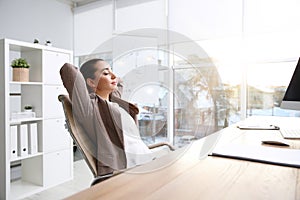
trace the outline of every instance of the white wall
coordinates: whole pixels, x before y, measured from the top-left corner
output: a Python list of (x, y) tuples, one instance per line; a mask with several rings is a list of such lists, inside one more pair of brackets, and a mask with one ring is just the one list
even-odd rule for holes
[(108, 1), (101, 1), (103, 2), (98, 2), (88, 5), (76, 8), (74, 11), (74, 56), (86, 55), (95, 53), (95, 49), (107, 40), (111, 39), (113, 28), (113, 4)]
[(156, 28), (167, 29), (166, 6), (165, 0), (125, 0), (127, 1), (119, 0), (102, 0), (102, 1), (93, 3), (88, 5), (75, 8), (74, 13), (74, 55), (79, 56), (97, 53), (101, 50), (98, 49), (99, 46), (109, 50), (110, 52), (114, 47), (110, 40), (107, 47), (103, 44), (118, 34), (138, 29), (147, 28)]
[(119, 32), (123, 32), (146, 28), (155, 28), (166, 29), (167, 27), (166, 4), (165, 0), (151, 0), (142, 2), (132, 0), (128, 0), (126, 5), (122, 5), (126, 3), (121, 0), (116, 1), (116, 30)]
[(229, 0), (231, 1), (213, 0), (208, 1), (206, 0), (187, 0), (183, 1), (179, 0), (173, 0), (169, 2), (169, 30), (175, 31), (184, 35), (188, 37), (193, 40), (200, 40), (211, 39), (230, 36), (236, 35), (240, 35), (242, 31), (243, 10), (242, 3), (243, 0)]
[(73, 50), (73, 14), (71, 6), (55, 0), (0, 0), (0, 38), (7, 38), (29, 42), (33, 42), (34, 38), (38, 38), (41, 44), (44, 44), (46, 40), (50, 40), (53, 44), (54, 47), (62, 48), (66, 49)]

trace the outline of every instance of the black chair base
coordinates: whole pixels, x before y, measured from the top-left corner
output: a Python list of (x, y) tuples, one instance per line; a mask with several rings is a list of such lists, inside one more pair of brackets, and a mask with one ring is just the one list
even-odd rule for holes
[(95, 177), (91, 184), (91, 186), (92, 186), (99, 183), (104, 181), (112, 177), (113, 175), (113, 173), (104, 175), (96, 177)]

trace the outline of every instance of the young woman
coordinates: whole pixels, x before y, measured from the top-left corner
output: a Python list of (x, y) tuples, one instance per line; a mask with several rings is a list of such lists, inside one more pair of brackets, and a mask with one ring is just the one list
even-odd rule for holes
[(81, 66), (80, 71), (72, 65), (67, 63), (63, 65), (60, 72), (63, 83), (68, 92), (73, 105), (73, 112), (76, 125), (83, 129), (88, 136), (94, 148), (92, 150), (98, 162), (98, 173), (105, 174), (111, 173), (115, 170), (119, 170), (131, 167), (145, 163), (154, 159), (153, 154), (140, 138), (139, 131), (135, 123), (138, 112), (138, 108), (132, 104), (121, 99), (121, 94), (118, 85), (121, 87), (117, 77), (112, 71), (108, 63), (101, 59), (93, 59), (86, 62)]

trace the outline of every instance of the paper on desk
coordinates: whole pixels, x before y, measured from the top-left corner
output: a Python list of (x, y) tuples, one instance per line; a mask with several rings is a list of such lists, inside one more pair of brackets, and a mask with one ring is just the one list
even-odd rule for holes
[(212, 156), (219, 156), (239, 159), (267, 163), (286, 166), (295, 167), (300, 168), (300, 150), (298, 149), (293, 149), (273, 147), (258, 146), (244, 145), (240, 145), (232, 144), (230, 145), (218, 146), (217, 144), (216, 148), (212, 151)]

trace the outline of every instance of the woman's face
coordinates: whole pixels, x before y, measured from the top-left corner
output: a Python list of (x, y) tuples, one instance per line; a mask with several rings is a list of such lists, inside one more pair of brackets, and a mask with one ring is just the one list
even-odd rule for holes
[(87, 80), (91, 82), (92, 82), (92, 87), (95, 91), (95, 93), (99, 94), (101, 97), (101, 94), (106, 95), (110, 94), (113, 91), (117, 88), (117, 79), (116, 75), (112, 72), (110, 65), (104, 61), (99, 61), (95, 64), (96, 72), (94, 73), (95, 77), (94, 79)]

